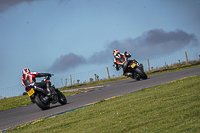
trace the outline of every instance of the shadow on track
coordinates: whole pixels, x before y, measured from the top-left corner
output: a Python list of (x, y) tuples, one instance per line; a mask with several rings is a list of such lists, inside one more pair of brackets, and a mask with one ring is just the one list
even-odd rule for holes
[(147, 79), (138, 80), (138, 81), (134, 79), (131, 81), (130, 81), (126, 83), (131, 83), (144, 81), (149, 79), (151, 78), (147, 78)]

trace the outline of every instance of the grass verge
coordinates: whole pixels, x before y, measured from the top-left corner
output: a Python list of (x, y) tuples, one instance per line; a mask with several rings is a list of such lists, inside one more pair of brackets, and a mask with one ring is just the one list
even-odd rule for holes
[(133, 132), (137, 133), (142, 132), (154, 133), (167, 132), (200, 132), (200, 127), (199, 125), (200, 121), (199, 117), (200, 111), (200, 75), (186, 78), (157, 86), (150, 88), (144, 89), (140, 91), (122, 96), (109, 100), (102, 100), (94, 105), (90, 106), (57, 116), (52, 118), (48, 118), (33, 124), (28, 125), (21, 127), (17, 127), (9, 132), (13, 133), (18, 132), (22, 133), (31, 132), (29, 133), (38, 132), (48, 133), (61, 132), (68, 132), (72, 133), (83, 132), (91, 133), (96, 132), (100, 133), (109, 132)]

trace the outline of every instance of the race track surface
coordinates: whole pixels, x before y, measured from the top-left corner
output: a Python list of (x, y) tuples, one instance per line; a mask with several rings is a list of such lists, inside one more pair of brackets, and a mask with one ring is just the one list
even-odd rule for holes
[(116, 96), (121, 95), (140, 90), (140, 89), (152, 87), (158, 85), (183, 78), (195, 75), (200, 75), (200, 67), (196, 68), (195, 68), (178, 71), (166, 73), (155, 75), (149, 76), (147, 80), (136, 81), (136, 80), (131, 79), (102, 84), (91, 87), (89, 92), (84, 93), (71, 96), (67, 97), (68, 103), (68, 104), (62, 106), (59, 104), (51, 104), (51, 108), (48, 110), (43, 111), (35, 104), (16, 108), (3, 111), (0, 111), (0, 130), (3, 130), (19, 125), (35, 120), (46, 117), (56, 114), (72, 110), (86, 105), (92, 103), (105, 99)]

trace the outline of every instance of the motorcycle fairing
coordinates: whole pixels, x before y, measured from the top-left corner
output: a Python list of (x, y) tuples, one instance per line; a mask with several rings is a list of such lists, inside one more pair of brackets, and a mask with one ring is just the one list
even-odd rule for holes
[(127, 60), (129, 61), (125, 62), (123, 68), (125, 72), (132, 72), (135, 67), (137, 63), (137, 61), (135, 60)]
[(134, 60), (128, 60), (128, 61), (124, 63), (124, 67), (128, 68), (129, 66), (130, 68), (133, 63), (137, 64), (135, 63), (138, 63)]

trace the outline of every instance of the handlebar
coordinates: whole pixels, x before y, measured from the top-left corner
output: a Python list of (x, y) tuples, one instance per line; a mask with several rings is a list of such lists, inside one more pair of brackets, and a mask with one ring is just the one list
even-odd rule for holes
[(53, 74), (49, 74), (49, 75), (44, 78), (44, 79), (49, 80), (50, 80), (50, 77), (55, 75)]

